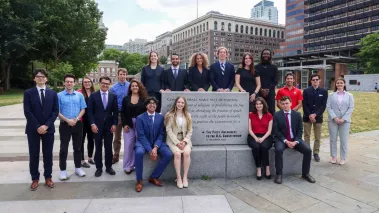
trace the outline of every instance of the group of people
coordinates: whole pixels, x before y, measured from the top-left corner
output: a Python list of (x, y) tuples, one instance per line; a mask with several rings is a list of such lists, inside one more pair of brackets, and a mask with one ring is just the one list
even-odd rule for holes
[[(32, 179), (30, 190), (38, 189), (40, 175), (38, 170), (40, 146), (42, 143), (45, 183), (47, 187), (53, 188), (55, 183), (51, 180), (52, 168), (52, 154), (54, 139), (54, 121), (59, 117), (60, 150), (59, 154), (60, 180), (67, 180), (69, 177), (66, 170), (66, 165), (69, 143), (72, 139), (75, 171), (80, 178), (86, 175), (81, 167), (89, 168), (91, 163), (96, 166), (95, 177), (101, 176), (103, 171), (103, 145), (105, 156), (105, 171), (111, 175), (115, 175), (112, 165), (119, 161), (122, 133), (124, 140), (123, 170), (128, 175), (136, 170), (136, 192), (142, 191), (143, 156), (148, 153), (151, 160), (156, 161), (161, 157), (148, 181), (157, 186), (163, 185), (159, 178), (173, 157), (176, 172), (178, 188), (188, 187), (188, 173), (190, 165), (192, 122), (185, 97), (178, 97), (166, 115), (159, 114), (162, 91), (192, 91), (207, 92), (211, 86), (213, 92), (231, 92), (235, 84), (240, 91), (249, 93), (249, 135), (247, 141), (252, 150), (257, 168), (257, 179), (261, 179), (263, 166), (267, 178), (271, 178), (268, 156), (268, 151), (274, 143), (276, 152), (276, 183), (282, 183), (283, 151), (287, 148), (292, 148), (304, 154), (303, 163), (303, 178), (312, 183), (316, 182), (309, 174), (312, 152), (310, 148), (310, 130), (313, 125), (315, 132), (315, 142), (313, 153), (316, 161), (320, 160), (318, 154), (320, 143), (322, 116), (324, 109), (328, 108), (332, 163), (337, 163), (337, 136), (339, 132), (342, 146), (340, 164), (345, 164), (347, 148), (347, 137), (350, 126), (350, 116), (354, 107), (353, 96), (345, 90), (345, 81), (341, 78), (336, 80), (336, 91), (328, 98), (327, 91), (319, 87), (320, 75), (311, 75), (312, 86), (302, 92), (293, 86), (294, 78), (292, 73), (286, 74), (286, 86), (275, 94), (277, 67), (271, 63), (271, 52), (267, 50), (262, 51), (260, 64), (254, 66), (253, 56), (249, 53), (245, 53), (240, 67), (236, 71), (231, 63), (227, 62), (228, 50), (222, 47), (217, 50), (218, 61), (209, 67), (206, 55), (198, 52), (192, 56), (189, 70), (181, 69), (179, 56), (173, 53), (171, 57), (172, 66), (166, 71), (159, 65), (158, 54), (154, 52), (149, 53), (149, 63), (141, 70), (141, 81), (136, 80), (126, 81), (127, 70), (123, 68), (118, 69), (118, 82), (111, 86), (111, 78), (104, 76), (99, 79), (100, 91), (95, 91), (93, 81), (85, 76), (82, 81), (82, 88), (74, 92), (75, 76), (71, 74), (65, 75), (63, 81), (65, 89), (58, 94), (46, 87), (48, 73), (43, 69), (36, 69), (32, 76), (37, 86), (24, 92), (24, 113), (27, 120), (26, 131), (28, 139), (30, 159), (30, 172)], [(299, 110), (303, 105), (304, 111), (303, 118), (305, 133), (305, 143), (302, 139), (303, 127)], [(87, 135), (87, 162), (84, 156), (84, 146)], [(275, 101), (281, 110), (275, 113)], [(183, 154), (183, 176), (181, 176), (182, 156)]]

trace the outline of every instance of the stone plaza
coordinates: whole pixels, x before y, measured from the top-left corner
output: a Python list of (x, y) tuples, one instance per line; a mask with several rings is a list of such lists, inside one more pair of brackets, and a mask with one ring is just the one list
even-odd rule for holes
[[(122, 162), (115, 164), (116, 176), (111, 176), (106, 174), (98, 178), (94, 177), (95, 168), (84, 169), (87, 174), (83, 179), (74, 175), (74, 166), (72, 158), (72, 145), (69, 150), (68, 171), (72, 178), (64, 182), (58, 180), (59, 172), (58, 162), (59, 144), (59, 136), (56, 132), (54, 148), (53, 180), (56, 184), (55, 189), (46, 189), (42, 183), (36, 192), (29, 191), (30, 178), (28, 162), (28, 146), (24, 130), (26, 122), (23, 113), (23, 108), (20, 104), (0, 108), (0, 212), (15, 213), (33, 212), (40, 213), (65, 212), (69, 213), (78, 212), (128, 212), (137, 213), (152, 212), (217, 213), (230, 212), (239, 213), (272, 212), (334, 212), (374, 212), (379, 213), (379, 130), (350, 135), (349, 154), (347, 164), (343, 166), (329, 164), (329, 139), (323, 139), (320, 152), (321, 162), (312, 161), (311, 174), (317, 180), (316, 184), (311, 184), (301, 179), (299, 175), (285, 175), (282, 185), (274, 184), (273, 179), (257, 181), (253, 175), (255, 168), (243, 167), (251, 175), (237, 174), (241, 169), (238, 164), (228, 165), (223, 177), (216, 174), (210, 174), (207, 170), (199, 172), (198, 177), (191, 177), (188, 189), (178, 189), (174, 180), (168, 174), (174, 171), (171, 163), (167, 169), (165, 185), (160, 188), (145, 182), (144, 190), (140, 193), (135, 193), (135, 172), (128, 176), (123, 173)], [(224, 145), (228, 146), (238, 146), (231, 153), (236, 153), (236, 157), (252, 153), (238, 145)], [(194, 148), (193, 163), (194, 170), (202, 160), (196, 161), (196, 152)], [(224, 147), (225, 153), (220, 156), (233, 158)], [(243, 165), (253, 165), (250, 161)], [(44, 167), (40, 163), (40, 171)], [(56, 121), (56, 128), (60, 124)]]

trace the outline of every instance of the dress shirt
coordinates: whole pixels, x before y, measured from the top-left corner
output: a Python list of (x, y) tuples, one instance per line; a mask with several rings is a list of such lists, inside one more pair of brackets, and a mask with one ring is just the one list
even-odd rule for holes
[(180, 68), (178, 65), (177, 67), (171, 66), (172, 72), (175, 77), (175, 68), (177, 70), (177, 74), (179, 74), (179, 70)]
[(341, 91), (337, 91), (338, 103), (340, 105), (341, 105), (343, 98), (344, 94), (345, 96), (345, 91), (339, 92)]
[[(219, 61), (220, 65), (220, 67), (223, 71), (224, 70), (226, 69), (226, 61), (222, 62), (223, 61)], [(222, 64), (224, 68), (225, 69), (222, 69)]]
[(43, 86), (45, 87), (41, 87), (37, 86), (35, 87), (37, 88), (41, 103), (42, 103), (41, 94), (41, 89), (43, 89), (43, 93), (45, 98), (46, 98), (46, 85)]
[(65, 117), (69, 119), (73, 119), (77, 117), (82, 109), (88, 108), (87, 107), (84, 97), (81, 92), (73, 91), (71, 94), (65, 90), (59, 93), (58, 92), (59, 109), (60, 113)]
[(122, 107), (122, 102), (124, 97), (127, 96), (129, 84), (131, 84), (130, 83), (126, 81), (123, 83), (118, 82), (111, 87), (110, 91), (117, 96), (118, 110), (121, 111)]
[[(294, 137), (291, 126), (292, 125), (291, 122), (291, 114), (292, 110), (291, 110), (288, 112), (284, 111), (283, 110), (285, 117), (287, 112), (288, 114), (288, 119), (289, 123), (290, 133), (291, 138), (295, 138)], [(284, 140), (284, 144), (285, 142), (287, 140)]]
[(155, 112), (152, 114), (151, 115), (148, 111), (147, 113), (150, 117), (152, 115), (153, 117), (152, 118), (154, 124), (155, 115)]

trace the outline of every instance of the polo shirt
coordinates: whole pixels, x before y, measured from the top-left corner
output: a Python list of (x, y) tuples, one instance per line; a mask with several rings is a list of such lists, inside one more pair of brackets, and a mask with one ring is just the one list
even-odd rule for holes
[(303, 98), (301, 90), (293, 86), (291, 90), (285, 86), (283, 88), (279, 89), (276, 96), (276, 100), (280, 101), (280, 100), (283, 96), (287, 96), (291, 98), (292, 104), (291, 109), (295, 108), (298, 104), (299, 99), (300, 100), (303, 100)]
[(84, 97), (81, 92), (74, 91), (70, 94), (65, 90), (58, 93), (58, 97), (59, 111), (63, 116), (69, 119), (73, 119), (77, 117), (82, 109), (88, 108), (87, 107)]
[(257, 113), (255, 113), (251, 112), (250, 114), (249, 112), (249, 117), (251, 124), (251, 128), (254, 134), (266, 134), (268, 131), (269, 122), (272, 120), (273, 120), (273, 116), (268, 112), (267, 113), (262, 115), (262, 119), (260, 119)]

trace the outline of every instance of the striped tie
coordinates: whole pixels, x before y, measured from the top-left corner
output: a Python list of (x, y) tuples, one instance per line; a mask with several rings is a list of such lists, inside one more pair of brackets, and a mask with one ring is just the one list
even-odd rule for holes
[(222, 75), (224, 75), (225, 69), (225, 64), (223, 63), (221, 63)]

